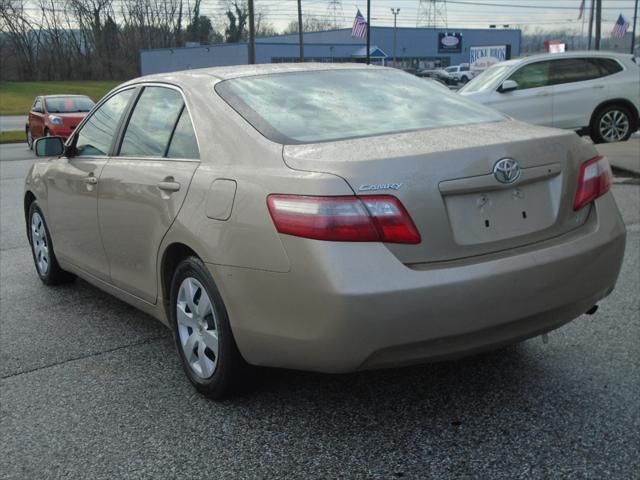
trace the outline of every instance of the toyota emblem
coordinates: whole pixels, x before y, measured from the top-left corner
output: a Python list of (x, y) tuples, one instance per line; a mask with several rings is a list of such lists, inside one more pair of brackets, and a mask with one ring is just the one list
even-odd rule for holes
[(505, 184), (509, 184), (515, 182), (519, 178), (521, 174), (521, 170), (518, 162), (509, 158), (505, 158), (500, 160), (495, 164), (493, 169), (493, 173), (496, 179), (501, 183)]

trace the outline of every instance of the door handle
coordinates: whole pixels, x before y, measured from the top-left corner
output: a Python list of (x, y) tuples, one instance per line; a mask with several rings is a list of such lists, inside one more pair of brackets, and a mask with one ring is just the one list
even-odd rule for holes
[(551, 94), (547, 92), (541, 92), (537, 94), (536, 93), (536, 97), (543, 97), (548, 96)]
[(594, 89), (603, 89), (606, 87), (603, 85), (597, 85), (592, 87)]
[(98, 179), (94, 176), (92, 175), (90, 175), (84, 178), (84, 182), (89, 185), (95, 185), (98, 183)]
[(175, 192), (179, 191), (181, 187), (180, 183), (173, 181), (162, 181), (157, 184), (158, 188), (161, 190), (171, 192)]

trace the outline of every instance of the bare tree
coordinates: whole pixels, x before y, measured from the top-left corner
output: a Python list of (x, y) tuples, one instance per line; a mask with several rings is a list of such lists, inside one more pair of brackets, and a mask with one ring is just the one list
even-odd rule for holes
[[(306, 16), (303, 21), (303, 32), (314, 32), (327, 30), (332, 28), (332, 21), (328, 19), (321, 18), (313, 16)], [(291, 21), (285, 29), (284, 28), (283, 34), (291, 34), (298, 33), (299, 29), (297, 21)]]
[(0, 0), (0, 31), (5, 32), (9, 40), (15, 59), (17, 72), (20, 79), (30, 79), (36, 77), (38, 69), (37, 58), (40, 41), (41, 30), (37, 26), (37, 24), (27, 13), (24, 0)]

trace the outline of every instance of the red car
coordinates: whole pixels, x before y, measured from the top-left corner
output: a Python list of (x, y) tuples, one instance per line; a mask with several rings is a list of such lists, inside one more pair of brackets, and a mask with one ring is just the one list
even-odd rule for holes
[(28, 146), (32, 150), (34, 140), (43, 136), (60, 136), (66, 139), (70, 136), (76, 127), (93, 107), (95, 103), (89, 97), (82, 95), (49, 95), (36, 97), (28, 117), (28, 122), (25, 128)]

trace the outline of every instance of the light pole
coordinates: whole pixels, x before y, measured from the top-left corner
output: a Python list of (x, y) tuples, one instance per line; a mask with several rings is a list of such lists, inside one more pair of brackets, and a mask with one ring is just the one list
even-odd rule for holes
[(394, 20), (393, 49), (393, 67), (396, 68), (396, 58), (397, 36), (397, 16), (400, 12), (400, 8), (395, 9), (391, 7), (391, 11), (394, 16)]
[(304, 34), (303, 30), (302, 11), (302, 7), (301, 0), (297, 0), (298, 16), (299, 40), (299, 51), (300, 63), (304, 62), (304, 41), (303, 36)]

